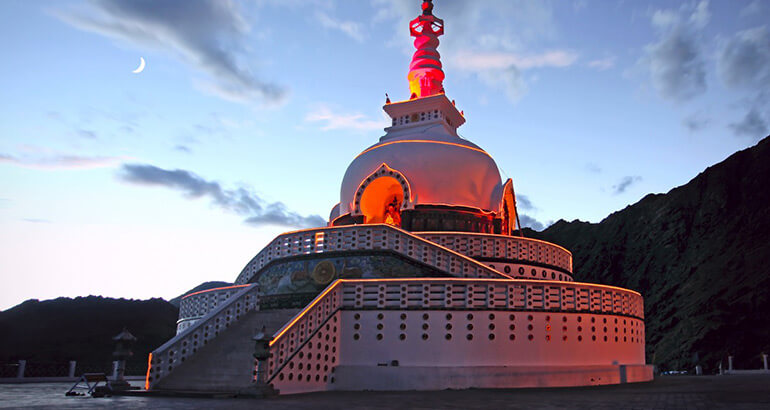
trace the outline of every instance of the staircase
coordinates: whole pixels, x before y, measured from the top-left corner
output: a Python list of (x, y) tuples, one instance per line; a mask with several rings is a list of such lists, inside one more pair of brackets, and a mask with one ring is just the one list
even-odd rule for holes
[(266, 334), (273, 334), (298, 313), (300, 309), (281, 309), (265, 311), (251, 311), (243, 315), (239, 319), (191, 356), (155, 385), (153, 389), (158, 390), (224, 392), (236, 392), (252, 385), (254, 368), (254, 343), (252, 339), (256, 331), (266, 326)]
[(259, 285), (249, 284), (151, 353), (149, 359), (145, 388), (149, 390), (173, 390), (223, 392), (233, 392), (250, 385), (253, 378), (254, 362), (252, 355), (254, 348), (253, 335), (264, 326), (269, 334), (281, 329), (300, 309), (259, 310)]

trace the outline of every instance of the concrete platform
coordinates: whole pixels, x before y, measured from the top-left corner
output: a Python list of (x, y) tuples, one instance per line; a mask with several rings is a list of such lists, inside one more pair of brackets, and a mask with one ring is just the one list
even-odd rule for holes
[(640, 382), (646, 382), (653, 379), (653, 366), (649, 365), (566, 366), (485, 366), (463, 367), (367, 366), (342, 366), (336, 367), (331, 388), (335, 390), (350, 391), (370, 390), (377, 391), (463, 389), (476, 388), (506, 388), (561, 387), (603, 385)]
[[(71, 384), (77, 382), (80, 378), (80, 376), (76, 377), (35, 377), (13, 378), (0, 378), (0, 384), (18, 384), (41, 383), (69, 383)], [(140, 376), (125, 376), (125, 380), (130, 381), (139, 382), (143, 383), (146, 377), (147, 376), (142, 375)]]
[(391, 392), (328, 392), (276, 397), (267, 399), (190, 398), (176, 397), (125, 396), (108, 398), (64, 397), (65, 387), (60, 383), (0, 385), (0, 408), (47, 408), (183, 409), (196, 408), (219, 409), (258, 409), (267, 410), (300, 409), (456, 409), (599, 409), (770, 409), (770, 375), (732, 375), (728, 376), (662, 376), (650, 382), (574, 388), (488, 389), (451, 390), (424, 392), (411, 391)]

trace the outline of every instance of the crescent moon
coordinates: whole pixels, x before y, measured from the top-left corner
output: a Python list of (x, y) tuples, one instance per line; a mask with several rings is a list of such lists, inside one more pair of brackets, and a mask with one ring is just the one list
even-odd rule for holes
[(141, 73), (144, 69), (146, 64), (144, 58), (142, 57), (140, 57), (140, 62), (139, 67), (132, 71), (132, 72), (136, 74)]

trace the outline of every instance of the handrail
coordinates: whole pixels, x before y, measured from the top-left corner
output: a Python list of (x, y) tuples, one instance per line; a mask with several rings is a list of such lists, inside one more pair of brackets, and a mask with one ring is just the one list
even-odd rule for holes
[(423, 263), (456, 276), (473, 277), (510, 278), (510, 276), (497, 271), (466, 255), (393, 226), (385, 224), (368, 224), (317, 228), (286, 233), (278, 236), (257, 254), (243, 269), (236, 280), (236, 284), (248, 283), (265, 267), (271, 262), (277, 259), (293, 256), (338, 251), (363, 250), (386, 250), (396, 252), (409, 259)]
[(312, 341), (312, 339), (333, 316), (337, 312), (342, 309), (338, 307), (338, 308), (325, 318), (323, 322), (306, 338), (297, 347), (279, 366), (278, 368), (271, 371), (271, 374), (266, 383), (271, 383), (275, 378), (292, 359), (301, 351), (304, 346)]
[(181, 363), (189, 356), (218, 335), (220, 330), (228, 327), (246, 313), (258, 308), (258, 300), (259, 288), (258, 284), (252, 284), (242, 289), (205, 315), (190, 327), (183, 330), (151, 353), (145, 386), (154, 387), (161, 379), (174, 370), (177, 362)]
[[(332, 283), (291, 320), (275, 333), (270, 343), (270, 363), (268, 367), (268, 382), (273, 379), (290, 360), (322, 327), (341, 307), (341, 293), (338, 289), (343, 280), (337, 279)], [(296, 337), (300, 339), (292, 346), (288, 343), (284, 343), (282, 339)]]
[[(271, 349), (279, 350), (277, 348), (273, 348), (286, 333), (294, 326), (303, 319), (319, 309), (314, 309), (330, 293), (339, 288), (343, 281), (339, 279), (332, 283), (291, 320), (275, 333), (269, 344)], [(341, 308), (338, 302), (334, 308), (327, 312), (322, 322), (315, 326), (311, 333), (305, 335), (304, 339), (283, 359), (275, 369), (270, 369), (267, 383), (269, 384), (291, 360), (316, 334), (331, 318)], [(332, 297), (338, 299), (338, 295), (334, 292)], [(271, 357), (276, 357), (275, 356), (271, 354)]]

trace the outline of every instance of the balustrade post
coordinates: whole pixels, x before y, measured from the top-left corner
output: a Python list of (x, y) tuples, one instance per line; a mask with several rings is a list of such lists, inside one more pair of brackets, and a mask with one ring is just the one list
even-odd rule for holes
[(763, 361), (763, 367), (766, 372), (768, 369), (768, 365), (767, 354), (765, 353), (761, 353), (761, 354)]
[(71, 378), (75, 377), (76, 365), (76, 361), (69, 361), (68, 377)]
[(733, 356), (731, 355), (729, 356), (728, 357), (728, 371), (733, 371)]
[(24, 378), (25, 371), (26, 367), (26, 360), (20, 360), (18, 361), (17, 378)]
[(112, 371), (111, 378), (115, 380), (117, 380), (121, 371), (121, 361), (117, 360), (116, 361), (112, 361)]

